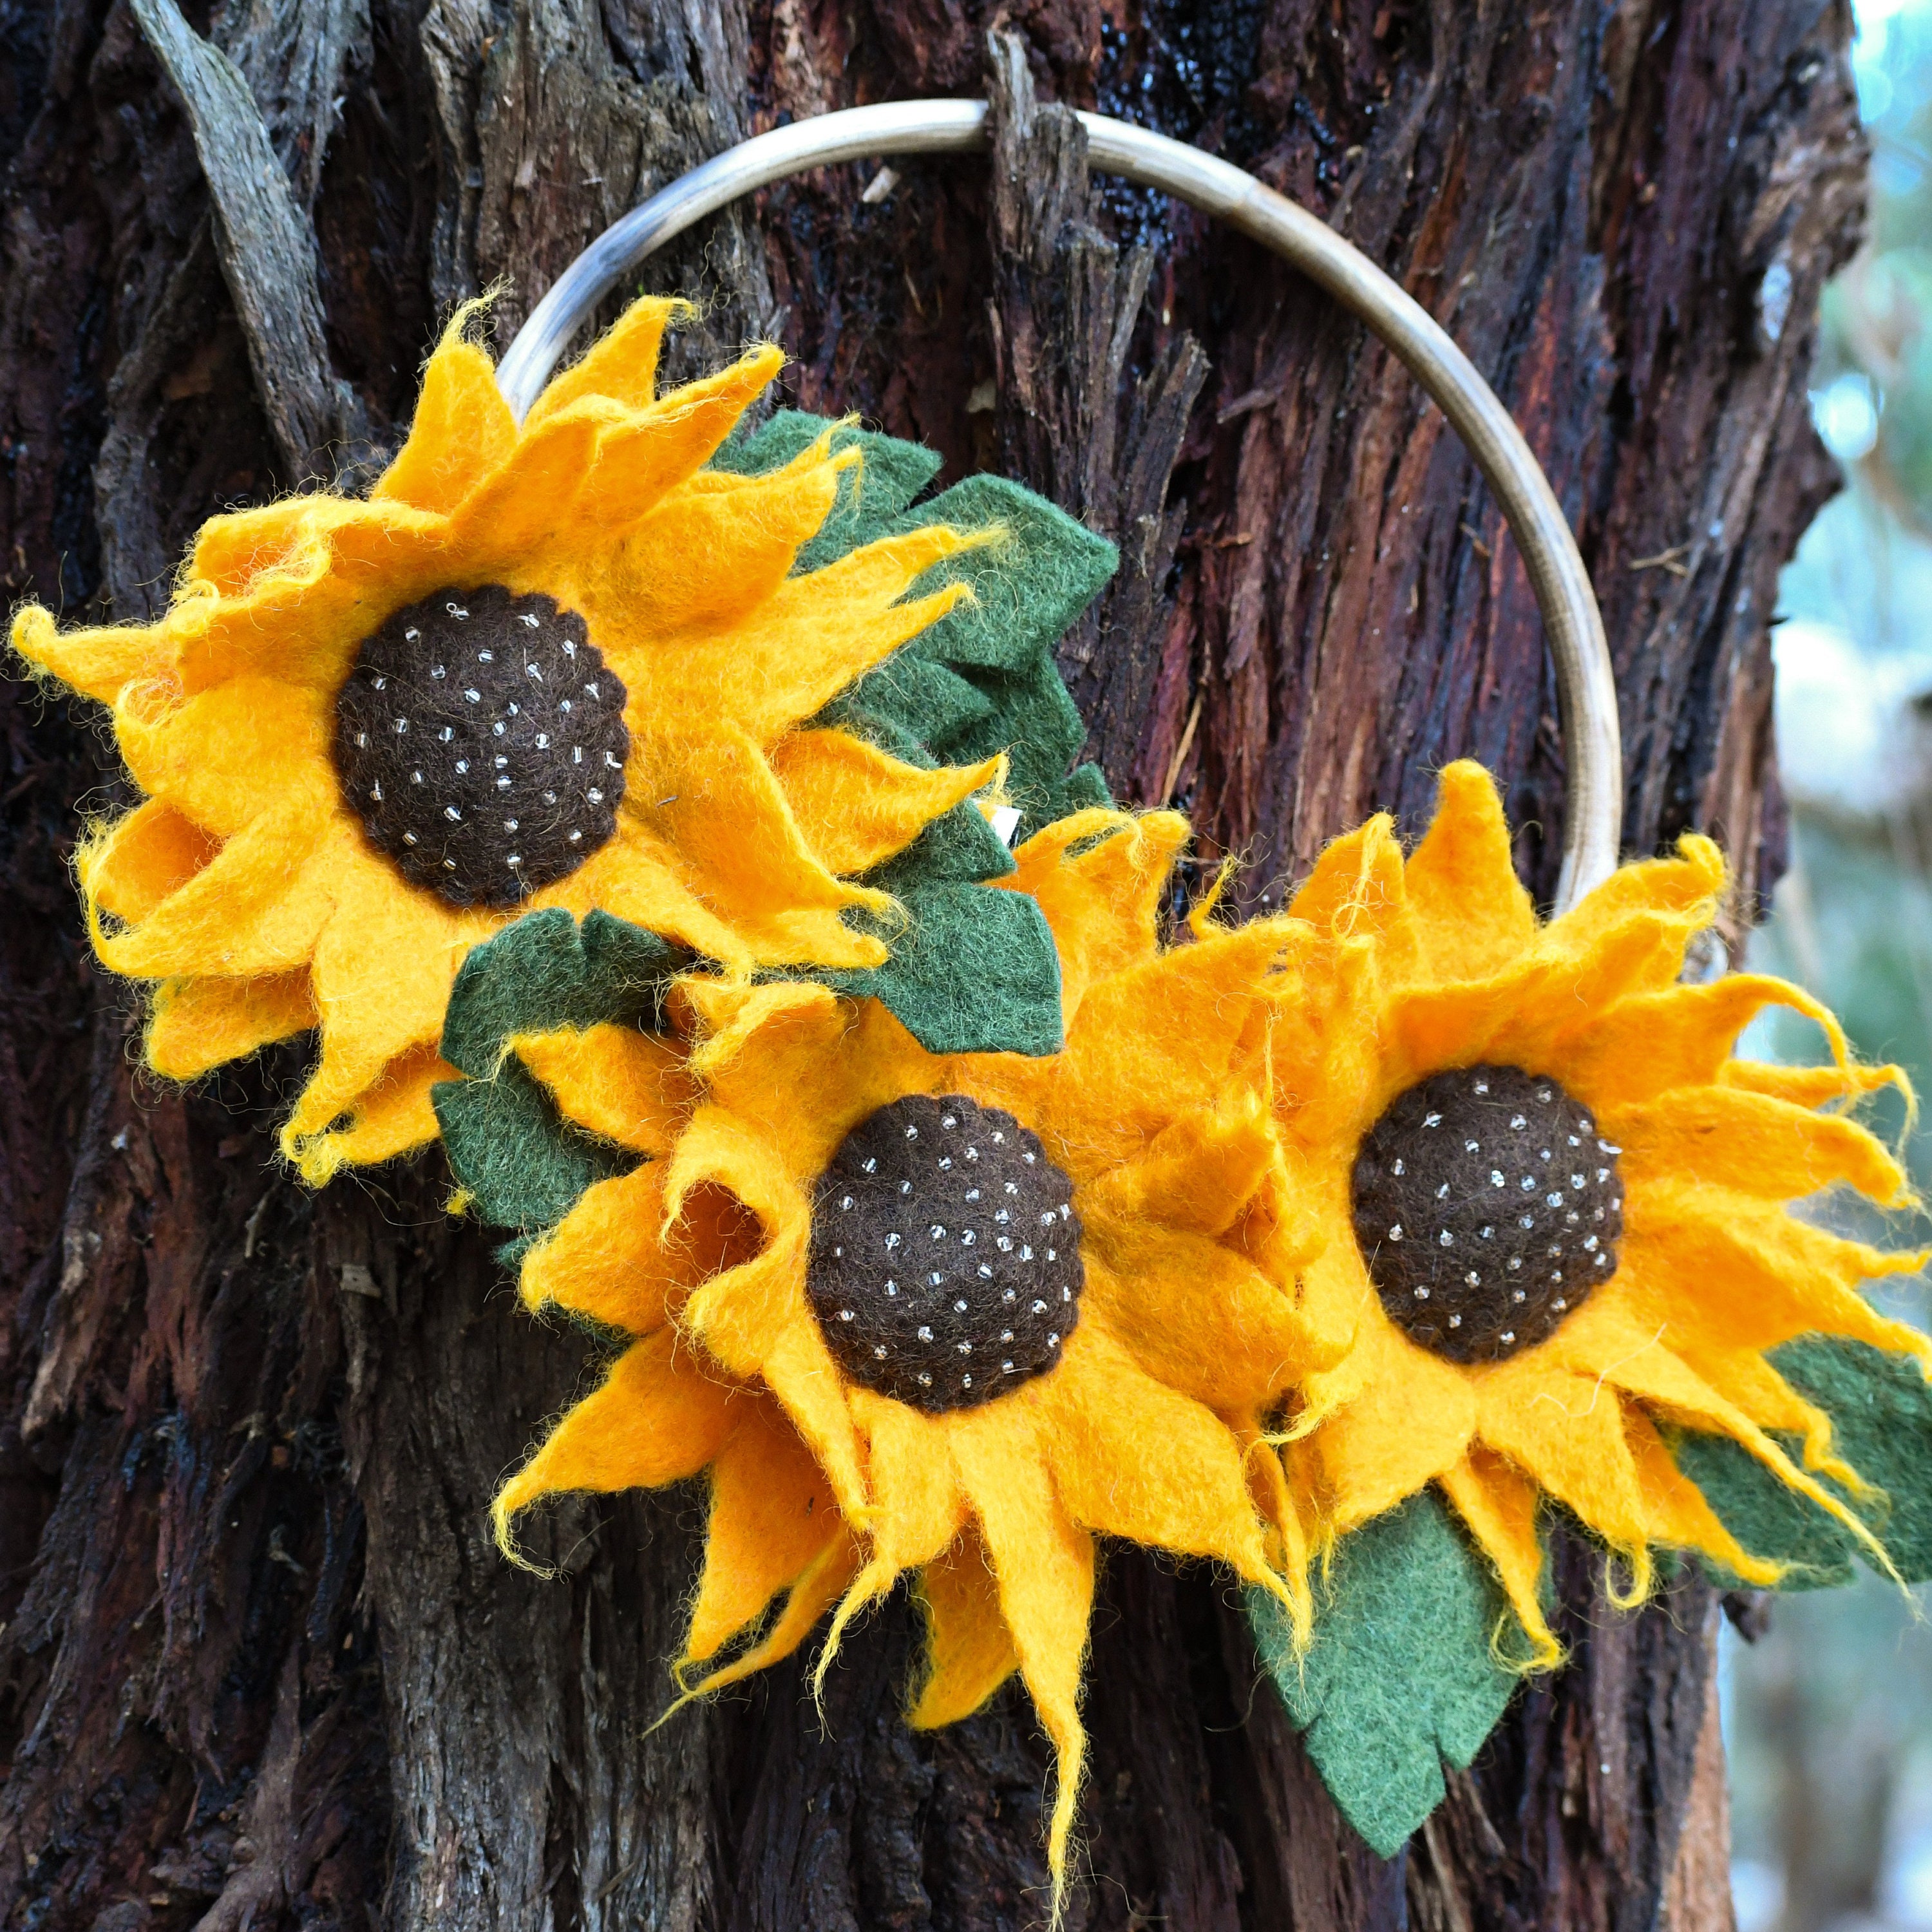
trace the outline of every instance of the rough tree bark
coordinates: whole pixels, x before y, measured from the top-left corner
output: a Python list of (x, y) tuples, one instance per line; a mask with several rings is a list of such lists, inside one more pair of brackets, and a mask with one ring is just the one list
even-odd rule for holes
[[(758, 126), (860, 100), (993, 88), (1003, 116), (995, 160), (832, 170), (713, 220), (644, 276), (706, 302), (677, 352), (692, 368), (761, 332), (791, 349), (793, 395), (1022, 476), (1120, 542), (1122, 578), (1064, 653), (1099, 757), (1123, 796), (1190, 808), (1208, 856), (1239, 852), (1250, 903), (1276, 899), (1324, 839), (1378, 806), (1418, 813), (1444, 758), (1474, 752), (1507, 778), (1526, 877), (1552, 886), (1562, 765), (1540, 629), (1521, 566), (1478, 476), (1397, 364), (1290, 273), (1161, 200), (1086, 179), (1078, 131), (1046, 101), (1101, 106), (1223, 152), (1324, 213), (1454, 330), (1522, 422), (1576, 524), (1606, 614), (1623, 695), (1632, 851), (1698, 824), (1726, 840), (1742, 880), (1735, 928), (1780, 864), (1766, 639), (1777, 569), (1831, 484), (1803, 396), (1819, 285), (1856, 239), (1864, 160), (1835, 0), (1, 0), (0, 572), (10, 593), (130, 617), (152, 609), (187, 534), (211, 510), (335, 473), (352, 482), (398, 439), (439, 315), (493, 282), (506, 332), (591, 234), (686, 166)], [(16, 684), (6, 692), (0, 988), (0, 1922), (10, 1928), (1000, 1928), (1042, 1917), (1044, 1751), (1018, 1697), (932, 1738), (894, 1721), (912, 1632), (897, 1601), (847, 1646), (819, 1724), (794, 1668), (653, 1731), (694, 1550), (691, 1497), (599, 1502), (554, 1524), (554, 1583), (508, 1570), (488, 1545), (484, 1504), (500, 1474), (592, 1370), (580, 1342), (525, 1319), (476, 1234), (448, 1220), (434, 1158), (305, 1195), (274, 1164), (267, 1123), (296, 1062), (274, 1058), (182, 1094), (132, 1071), (128, 995), (88, 968), (65, 868), (80, 815), (118, 788), (97, 719)], [(1216, 1578), (1113, 1551), (1095, 1624), (1081, 1928), (1704, 1928), (1729, 1924), (1708, 1592), (1685, 1580), (1634, 1617), (1609, 1610), (1588, 1552), (1565, 1546), (1558, 1564), (1572, 1666), (1519, 1696), (1493, 1743), (1402, 1857), (1373, 1858), (1327, 1803)], [(1023, 50), (987, 66), (986, 29), (1005, 24)]]

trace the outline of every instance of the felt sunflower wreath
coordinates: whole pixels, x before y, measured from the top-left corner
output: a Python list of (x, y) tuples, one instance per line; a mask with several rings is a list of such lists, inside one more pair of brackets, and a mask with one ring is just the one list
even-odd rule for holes
[[(444, 1006), (465, 952), (528, 909), (604, 910), (739, 970), (777, 964), (874, 974), (889, 964), (898, 906), (889, 888), (863, 879), (1001, 772), (996, 747), (956, 766), (904, 758), (890, 741), (890, 705), (859, 705), (853, 685), (973, 593), (945, 565), (1000, 535), (1000, 485), (969, 496), (977, 530), (901, 513), (932, 472), (888, 460), (868, 488), (861, 438), (783, 418), (727, 451), (720, 447), (781, 364), (769, 348), (705, 380), (656, 395), (658, 346), (675, 304), (643, 300), (516, 424), (460, 315), (429, 362), (411, 435), (365, 502), (320, 492), (213, 519), (200, 532), (168, 610), (152, 625), (62, 632), (36, 607), (16, 616), (12, 640), (30, 664), (110, 706), (118, 742), (143, 802), (91, 832), (80, 866), (98, 950), (109, 966), (155, 986), (146, 1051), (158, 1071), (185, 1079), (267, 1042), (319, 1028), (318, 1063), (286, 1123), (284, 1148), (315, 1181), (343, 1162), (379, 1160), (430, 1138)], [(905, 673), (954, 700), (951, 742), (969, 740), (980, 694), (937, 662)], [(1093, 538), (1054, 588), (1076, 609), (1112, 563), (1111, 548)], [(853, 727), (824, 708), (845, 693)]]
[[(792, 1653), (829, 1613), (821, 1672), (854, 1617), (910, 1576), (928, 1624), (914, 1724), (964, 1716), (1017, 1672), (1059, 1756), (1047, 1849), (1060, 1904), (1085, 1744), (1078, 1705), (1099, 1537), (1216, 1561), (1245, 1582), (1262, 1652), (1335, 1798), (1377, 1851), (1393, 1852), (1484, 1742), (1522, 1671), (1556, 1664), (1544, 1537), (1559, 1510), (1617, 1561), (1631, 1601), (1686, 1556), (1730, 1580), (1789, 1588), (1843, 1580), (1855, 1552), (1898, 1578), (1932, 1574), (1932, 1342), (1871, 1306), (1864, 1284), (1916, 1268), (1787, 1211), (1833, 1185), (1900, 1204), (1904, 1174), (1849, 1110), (1897, 1074), (1852, 1065), (1835, 1022), (1796, 988), (1753, 975), (1687, 984), (1682, 964), (1724, 886), (1709, 842), (1624, 871), (1546, 926), (1516, 882), (1495, 788), (1477, 766), (1451, 766), (1429, 832), (1407, 858), (1383, 818), (1331, 846), (1286, 915), (1223, 927), (1208, 902), (1167, 929), (1183, 819), (1114, 809), (1054, 664), (1054, 645), (1113, 570), (1113, 548), (1024, 490), (982, 476), (926, 499), (938, 461), (914, 446), (788, 411), (746, 428), (777, 351), (658, 396), (657, 353), (676, 304), (641, 301), (517, 424), (459, 317), (429, 361), (410, 437), (366, 502), (320, 493), (213, 520), (157, 622), (65, 633), (29, 608), (12, 633), (28, 663), (106, 705), (141, 803), (90, 831), (79, 868), (100, 957), (154, 988), (147, 1057), (180, 1078), (298, 1033), (320, 1038), (283, 1144), (310, 1180), (442, 1137), (462, 1205), (502, 1231), (527, 1306), (582, 1321), (612, 1342), (608, 1370), (500, 1493), (498, 1534), (544, 1496), (706, 1479), (710, 1530), (678, 1677), (694, 1696)], [(1817, 1020), (1832, 1064), (1791, 1070), (1733, 1058), (1740, 1029), (1772, 1004)]]
[[(1859, 1285), (1922, 1265), (1922, 1255), (1879, 1252), (1790, 1214), (1786, 1203), (1843, 1183), (1888, 1206), (1905, 1198), (1903, 1172), (1879, 1142), (1838, 1108), (1900, 1076), (1852, 1065), (1836, 1022), (1797, 988), (1750, 974), (1694, 985), (1680, 979), (1688, 942), (1710, 922), (1724, 878), (1715, 847), (1687, 836), (1676, 859), (1627, 866), (1564, 916), (1540, 926), (1511, 868), (1508, 830), (1488, 775), (1468, 764), (1445, 771), (1434, 824), (1407, 860), (1384, 818), (1330, 847), (1291, 909), (1317, 934), (1279, 1007), (1270, 1056), (1276, 1116), (1301, 1200), (1327, 1238), (1300, 1276), (1307, 1319), (1354, 1332), (1345, 1356), (1301, 1381), (1285, 1456), (1289, 1482), (1334, 1567), (1312, 1656), (1298, 1658), (1264, 1603), (1255, 1614), (1288, 1702), (1334, 1792), (1377, 1850), (1390, 1853), (1442, 1795), (1438, 1754), (1468, 1763), (1507, 1700), (1510, 1670), (1560, 1660), (1544, 1604), (1540, 1520), (1558, 1506), (1622, 1560), (1632, 1601), (1648, 1594), (1658, 1552), (1694, 1552), (1724, 1576), (1764, 1586), (1838, 1579), (1852, 1547), (1895, 1575), (1932, 1570), (1932, 1422), (1924, 1335), (1874, 1310)], [(1774, 1004), (1816, 1019), (1833, 1049), (1828, 1066), (1760, 1066), (1731, 1057), (1743, 1026)], [(1435, 1499), (1440, 1497), (1486, 1562), (1474, 1564)]]
[(1336, 1353), (1303, 1320), (1292, 1288), (1299, 1232), (1264, 1090), (1270, 970), (1292, 933), (1280, 921), (1160, 944), (1156, 920), (1184, 821), (1093, 808), (1054, 824), (1022, 847), (1008, 886), (1045, 910), (1062, 963), (1066, 1041), (1052, 1054), (930, 1053), (881, 1003), (799, 981), (751, 986), (689, 973), (664, 987), (659, 1024), (692, 1045), (608, 1022), (518, 1041), (561, 1116), (648, 1158), (593, 1185), (521, 1264), (524, 1297), (634, 1337), (602, 1386), (571, 1411), (498, 1500), (501, 1523), (548, 1492), (658, 1485), (710, 1472), (710, 1533), (680, 1673), (709, 1665), (708, 1689), (787, 1654), (836, 1600), (828, 1656), (850, 1616), (913, 1571), (929, 1620), (929, 1660), (910, 1720), (934, 1726), (970, 1712), (1018, 1670), (1060, 1759), (1048, 1852), (1061, 1880), (1084, 1750), (1078, 1703), (1098, 1534), (1221, 1561), (1305, 1629), (1309, 1605), (1280, 1470), (1230, 1416), (1266, 1408)]

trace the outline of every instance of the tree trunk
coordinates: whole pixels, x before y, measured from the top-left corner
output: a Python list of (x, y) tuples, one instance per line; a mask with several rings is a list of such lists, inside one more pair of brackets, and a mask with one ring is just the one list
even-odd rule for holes
[[(190, 0), (185, 32), (172, 0), (0, 0), (0, 157), (9, 163), (0, 281), (0, 566), (9, 590), (81, 613), (146, 615), (202, 517), (333, 472), (353, 484), (398, 440), (440, 316), (496, 282), (500, 344), (586, 240), (682, 169), (758, 128), (857, 100), (993, 89), (997, 156), (831, 169), (716, 218), (643, 272), (707, 304), (679, 347), (687, 372), (761, 332), (784, 340), (796, 400), (932, 443), (955, 474), (1004, 468), (1118, 539), (1123, 572), (1062, 660), (1117, 792), (1192, 812), (1204, 858), (1238, 852), (1249, 903), (1276, 902), (1324, 841), (1379, 806), (1420, 814), (1444, 759), (1473, 752), (1506, 779), (1526, 878), (1554, 886), (1563, 764), (1540, 624), (1520, 562), (1472, 465), (1398, 364), (1306, 284), (1240, 240), (1158, 197), (1086, 177), (1078, 128), (1042, 101), (1100, 107), (1222, 152), (1326, 215), (1433, 310), (1514, 410), (1574, 520), (1604, 608), (1622, 688), (1633, 852), (1698, 824), (1725, 839), (1739, 873), (1734, 937), (1780, 863), (1767, 632), (1778, 568), (1832, 483), (1804, 394), (1820, 284), (1856, 238), (1862, 166), (1843, 0), (1033, 0), (1014, 11), (932, 0)], [(66, 868), (80, 818), (122, 785), (95, 718), (18, 683), (6, 690), (0, 1084), (0, 1924), (52, 1928), (992, 1928), (1043, 1918), (1045, 1749), (1019, 1695), (932, 1736), (896, 1720), (914, 1618), (897, 1598), (845, 1644), (819, 1721), (796, 1662), (654, 1730), (695, 1561), (692, 1496), (598, 1500), (552, 1520), (554, 1582), (500, 1562), (486, 1533), (493, 1487), (589, 1372), (584, 1344), (524, 1317), (433, 1156), (305, 1193), (275, 1163), (268, 1122), (297, 1063), (278, 1054), (182, 1093), (134, 1071), (130, 993), (91, 968)], [(1094, 1621), (1083, 1868), (1072, 1928), (1710, 1928), (1730, 1925), (1709, 1590), (1687, 1576), (1633, 1616), (1609, 1610), (1589, 1552), (1564, 1544), (1556, 1566), (1571, 1665), (1520, 1693), (1492, 1744), (1403, 1856), (1378, 1861), (1337, 1816), (1266, 1684), (1224, 1579), (1113, 1549)], [(250, 162), (272, 150), (292, 194), (264, 200)], [(1005, 24), (1024, 51), (988, 59), (986, 29)]]

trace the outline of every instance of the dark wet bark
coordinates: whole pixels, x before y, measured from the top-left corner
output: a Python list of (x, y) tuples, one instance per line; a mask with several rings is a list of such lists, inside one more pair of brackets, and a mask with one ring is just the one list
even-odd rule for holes
[[(1212, 854), (1240, 852), (1250, 902), (1276, 898), (1325, 838), (1380, 805), (1418, 814), (1443, 758), (1472, 751), (1507, 778), (1528, 876), (1552, 884), (1562, 764), (1539, 625), (1520, 566), (1479, 478), (1397, 365), (1285, 270), (1157, 198), (1085, 180), (1075, 133), (1027, 96), (1126, 113), (1226, 153), (1328, 215), (1452, 328), (1522, 422), (1577, 525), (1607, 617), (1623, 693), (1633, 850), (1700, 824), (1730, 844), (1750, 898), (1779, 864), (1766, 631), (1778, 567), (1830, 484), (1803, 397), (1818, 286), (1856, 235), (1862, 160), (1838, 0), (1193, 0), (1105, 12), (1086, 0), (1000, 10), (1025, 48), (994, 78), (1006, 118), (997, 168), (958, 160), (833, 170), (710, 223), (642, 278), (707, 299), (686, 367), (769, 331), (792, 350), (794, 396), (1023, 476), (1120, 540), (1127, 566), (1064, 656), (1098, 755), (1124, 796), (1187, 806)], [(132, 1073), (126, 995), (89, 970), (64, 866), (80, 812), (116, 788), (97, 719), (19, 685), (6, 694), (0, 882), (0, 1924), (9, 1927), (998, 1928), (1042, 1916), (1043, 1749), (1017, 1696), (936, 1737), (896, 1722), (912, 1624), (896, 1600), (847, 1645), (818, 1722), (795, 1666), (653, 1732), (695, 1550), (691, 1496), (587, 1504), (554, 1521), (550, 1583), (500, 1564), (484, 1523), (495, 1482), (590, 1371), (580, 1343), (525, 1319), (476, 1234), (447, 1219), (435, 1160), (304, 1195), (274, 1167), (268, 1124), (292, 1067), (274, 1059), (182, 1095)], [(499, 278), (507, 330), (590, 234), (691, 163), (777, 118), (896, 94), (986, 91), (988, 12), (950, 0), (194, 0), (186, 24), (226, 53), (261, 113), (170, 25), (169, 0), (0, 0), (0, 579), (68, 611), (145, 615), (205, 514), (364, 461), (398, 437), (439, 314)], [(1608, 1610), (1584, 1552), (1560, 1563), (1574, 1665), (1516, 1702), (1490, 1748), (1402, 1858), (1376, 1861), (1336, 1816), (1266, 1688), (1222, 1585), (1115, 1550), (1094, 1625), (1086, 1870), (1069, 1922), (1083, 1928), (1700, 1927), (1727, 1924), (1706, 1593), (1684, 1582), (1632, 1618)], [(272, 150), (286, 192), (244, 167)]]

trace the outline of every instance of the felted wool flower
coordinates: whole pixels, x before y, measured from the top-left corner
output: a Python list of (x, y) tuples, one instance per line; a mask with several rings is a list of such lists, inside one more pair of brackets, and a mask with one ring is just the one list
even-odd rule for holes
[(928, 1053), (882, 1004), (806, 982), (742, 986), (689, 975), (671, 993), (696, 1041), (686, 1059), (635, 1028), (572, 1028), (518, 1044), (566, 1117), (630, 1148), (643, 1163), (596, 1183), (523, 1262), (524, 1297), (638, 1338), (501, 1493), (499, 1524), (548, 1492), (659, 1485), (709, 1471), (710, 1534), (680, 1672), (751, 1641), (699, 1688), (718, 1684), (789, 1652), (838, 1599), (828, 1654), (848, 1618), (914, 1571), (931, 1629), (929, 1663), (910, 1720), (934, 1726), (970, 1713), (1017, 1669), (1060, 1757), (1048, 1857), (1062, 1876), (1084, 1745), (1078, 1707), (1098, 1534), (1220, 1561), (1307, 1621), (1300, 1552), (1274, 1541), (1270, 1519), (1295, 1532), (1276, 1463), (1227, 1418), (1271, 1405), (1324, 1360), (1285, 1282), (1303, 1250), (1264, 1090), (1270, 970), (1296, 935), (1285, 921), (1159, 944), (1156, 918), (1184, 821), (1090, 809), (1050, 826), (1022, 847), (1011, 885), (1044, 908), (1062, 964), (1065, 1047), (1052, 1055)]
[[(1919, 1267), (1922, 1256), (1881, 1253), (1792, 1216), (1786, 1203), (1844, 1183), (1888, 1205), (1904, 1198), (1902, 1171), (1874, 1137), (1835, 1108), (1898, 1077), (1851, 1064), (1833, 1018), (1796, 987), (1745, 973), (1698, 985), (1679, 979), (1688, 943), (1712, 917), (1724, 870), (1710, 841), (1687, 836), (1676, 859), (1627, 866), (1565, 916), (1540, 926), (1512, 868), (1509, 836), (1493, 784), (1475, 764), (1447, 769), (1433, 824), (1407, 861), (1385, 817), (1330, 846), (1292, 909), (1328, 938), (1306, 960), (1274, 1036), (1276, 1112), (1298, 1183), (1329, 1237), (1301, 1278), (1311, 1320), (1355, 1328), (1346, 1357), (1306, 1378), (1290, 1467), (1329, 1536), (1346, 1535), (1435, 1484), (1491, 1561), (1540, 1662), (1558, 1654), (1539, 1598), (1538, 1503), (1554, 1498), (1628, 1562), (1634, 1596), (1646, 1592), (1657, 1546), (1698, 1551), (1733, 1576), (1774, 1584), (1784, 1566), (1739, 1538), (1673, 1453), (1679, 1442), (1729, 1438), (1767, 1475), (1875, 1549), (1870, 1532), (1846, 1501), (1870, 1494), (1834, 1449), (1832, 1423), (1767, 1358), (1796, 1336), (1834, 1336), (1926, 1362), (1926, 1338), (1875, 1312), (1858, 1291), (1865, 1280)], [(1770, 1004), (1807, 1013), (1825, 1030), (1834, 1064), (1809, 1069), (1760, 1065), (1731, 1058), (1739, 1030)]]
[[(1116, 566), (1114, 549), (1049, 503), (1001, 478), (974, 476), (913, 508), (940, 460), (917, 446), (788, 410), (728, 446), (714, 460), (744, 475), (776, 470), (828, 434), (863, 457), (862, 488), (848, 486), (796, 567), (820, 570), (859, 545), (928, 522), (980, 538), (933, 572), (972, 593), (778, 746), (773, 758), (786, 778), (793, 745), (836, 730), (913, 767), (978, 769), (1004, 760), (1006, 804), (967, 799), (928, 820), (909, 844), (854, 881), (890, 898), (890, 916), (848, 908), (844, 916), (892, 949), (878, 967), (799, 968), (849, 997), (878, 998), (929, 1052), (1054, 1054), (1063, 1044), (1060, 969), (1052, 936), (1036, 902), (1024, 892), (992, 889), (1016, 871), (1006, 837), (1106, 800), (1098, 769), (1073, 764), (1086, 734), (1055, 666), (1055, 646)], [(457, 976), (444, 1019), (442, 1055), (455, 1075), (431, 1090), (446, 1153), (465, 1205), (514, 1236), (504, 1253), (512, 1259), (561, 1219), (590, 1184), (628, 1165), (612, 1142), (560, 1118), (520, 1055), (524, 1040), (598, 1022), (661, 1033), (667, 984), (693, 963), (687, 949), (600, 910), (581, 921), (556, 908), (531, 912), (472, 951)], [(863, 806), (849, 796), (825, 800), (825, 837), (838, 836), (832, 815)]]
[(157, 983), (146, 1053), (161, 1073), (184, 1079), (268, 1042), (320, 1028), (319, 1061), (285, 1125), (284, 1147), (316, 1181), (343, 1161), (380, 1160), (430, 1138), (443, 1007), (466, 950), (531, 908), (602, 908), (741, 971), (769, 964), (876, 969), (890, 947), (843, 915), (892, 913), (890, 893), (856, 880), (998, 773), (997, 760), (923, 769), (814, 715), (969, 593), (956, 583), (908, 596), (923, 572), (982, 537), (916, 523), (802, 572), (795, 567), (862, 461), (826, 428), (758, 474), (708, 464), (782, 360), (764, 347), (708, 380), (656, 394), (658, 347), (675, 304), (646, 299), (546, 391), (519, 427), (459, 316), (430, 360), (410, 439), (365, 501), (314, 494), (213, 519), (201, 530), (168, 610), (154, 624), (58, 633), (45, 610), (22, 610), (12, 639), (28, 662), (111, 707), (117, 740), (144, 802), (91, 832), (79, 862), (98, 952), (114, 970)]

